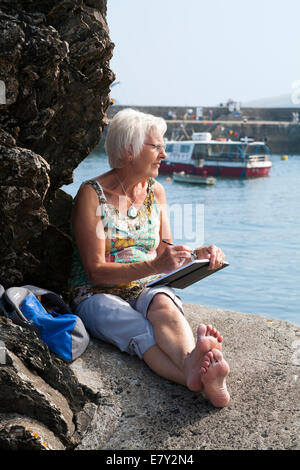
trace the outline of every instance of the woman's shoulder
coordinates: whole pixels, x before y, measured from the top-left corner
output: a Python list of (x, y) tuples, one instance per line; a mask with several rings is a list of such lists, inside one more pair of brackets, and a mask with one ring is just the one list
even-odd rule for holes
[(153, 178), (149, 178), (149, 184), (152, 185), (153, 189), (161, 191), (164, 191), (164, 188), (162, 184)]
[(165, 190), (162, 184), (156, 180), (152, 179), (153, 181), (152, 186), (156, 200), (158, 201), (165, 200)]
[(85, 187), (88, 186), (96, 188), (100, 187), (99, 188), (104, 189), (107, 185), (111, 178), (111, 171), (109, 171), (100, 175), (89, 179), (82, 182), (81, 187)]
[(83, 182), (82, 183), (79, 188), (75, 198), (75, 203), (79, 201), (84, 202), (84, 201), (97, 202), (99, 203), (99, 199), (105, 201), (105, 196), (102, 188), (98, 181), (98, 178), (92, 178), (94, 179), (89, 179)]

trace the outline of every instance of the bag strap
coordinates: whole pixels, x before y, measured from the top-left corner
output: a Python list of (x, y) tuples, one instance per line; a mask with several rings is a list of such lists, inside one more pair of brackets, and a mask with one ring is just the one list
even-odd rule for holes
[(37, 297), (44, 297), (41, 301), (42, 304), (44, 300), (46, 303), (47, 301), (50, 303), (54, 310), (58, 310), (57, 314), (58, 313), (65, 314), (74, 314), (71, 310), (65, 303), (58, 294), (57, 294), (53, 292), (36, 286), (28, 285), (22, 286), (27, 289)]
[(19, 320), (23, 323), (28, 323), (27, 318), (23, 314), (21, 310), (21, 305), (28, 295), (33, 295), (41, 299), (41, 304), (45, 303), (46, 308), (50, 303), (51, 309), (52, 309), (61, 314), (74, 314), (71, 310), (57, 294), (51, 291), (31, 285), (27, 285), (20, 287), (11, 287), (6, 290), (1, 285), (0, 292), (0, 308), (3, 312), (5, 316), (8, 316), (16, 322)]
[(23, 314), (21, 310), (21, 305), (25, 299), (28, 295), (32, 294), (29, 289), (22, 287), (9, 287), (3, 295), (3, 299), (7, 307), (6, 312), (8, 313), (5, 315), (12, 319), (15, 323), (23, 325), (29, 323), (27, 318)]

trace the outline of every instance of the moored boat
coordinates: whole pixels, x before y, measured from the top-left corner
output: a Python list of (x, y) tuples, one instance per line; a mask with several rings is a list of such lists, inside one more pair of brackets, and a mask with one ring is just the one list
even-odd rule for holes
[(210, 133), (194, 133), (191, 140), (177, 141), (166, 141), (166, 147), (167, 159), (161, 162), (160, 173), (168, 173), (168, 174), (184, 172), (190, 174), (206, 177), (250, 178), (265, 176), (269, 174), (272, 164), (270, 157), (270, 148), (263, 142), (256, 142), (246, 138), (239, 141), (223, 140), (212, 140)]
[(201, 176), (196, 174), (188, 174), (183, 171), (178, 173), (177, 172), (173, 172), (173, 180), (178, 182), (182, 182), (196, 184), (202, 184), (211, 185), (215, 183), (216, 182), (216, 178), (212, 177)]

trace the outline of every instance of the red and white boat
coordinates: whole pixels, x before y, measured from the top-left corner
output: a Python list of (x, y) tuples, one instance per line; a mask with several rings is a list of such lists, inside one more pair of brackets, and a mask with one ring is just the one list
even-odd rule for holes
[(171, 174), (175, 172), (185, 172), (185, 174), (193, 174), (197, 175), (230, 178), (249, 178), (267, 176), (272, 166), (270, 158), (270, 148), (263, 142), (256, 142), (246, 138), (239, 141), (234, 141), (222, 139), (212, 140), (210, 133), (193, 133), (192, 140), (176, 141), (166, 141), (166, 151), (168, 158), (161, 161), (160, 174)]

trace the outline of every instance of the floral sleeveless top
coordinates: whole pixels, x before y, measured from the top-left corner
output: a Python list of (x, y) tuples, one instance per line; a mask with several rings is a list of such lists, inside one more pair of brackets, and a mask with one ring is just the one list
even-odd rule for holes
[[(156, 257), (156, 250), (160, 241), (160, 213), (159, 208), (154, 198), (154, 187), (155, 180), (151, 178), (148, 181), (147, 195), (142, 206), (139, 210), (136, 218), (133, 219), (120, 213), (112, 204), (108, 203), (101, 186), (96, 180), (88, 180), (82, 184), (88, 184), (96, 191), (99, 201), (99, 206), (97, 210), (97, 215), (99, 215), (103, 225), (105, 234), (105, 258), (106, 262), (130, 263), (151, 260)], [(71, 297), (70, 299), (73, 309), (82, 301), (91, 295), (98, 293), (107, 293), (117, 295), (128, 301), (132, 300), (138, 296), (147, 283), (156, 278), (156, 275), (125, 283), (112, 285), (96, 286), (89, 281), (83, 267), (76, 244), (74, 236), (73, 237), (73, 255), (71, 273), (69, 280), (69, 284)]]

